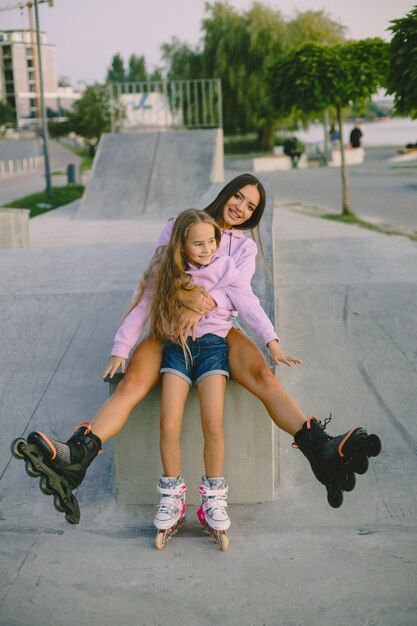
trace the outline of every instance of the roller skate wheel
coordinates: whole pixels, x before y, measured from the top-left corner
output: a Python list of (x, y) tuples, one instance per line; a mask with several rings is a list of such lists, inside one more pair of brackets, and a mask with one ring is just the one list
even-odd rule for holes
[(339, 490), (334, 493), (328, 493), (327, 498), (329, 505), (333, 508), (338, 508), (342, 505), (343, 499), (343, 494), (342, 490)]
[(25, 450), (27, 444), (26, 440), (22, 438), (18, 438), (13, 441), (11, 445), (11, 452), (14, 457), (18, 459), (23, 459), (24, 457), (22, 450)]
[(66, 513), (65, 518), (68, 523), (75, 525), (79, 523), (79, 517), (71, 513)]
[(65, 512), (65, 508), (64, 507), (60, 496), (56, 494), (53, 499), (53, 504), (55, 509), (59, 512), (63, 513)]
[(166, 543), (165, 531), (158, 531), (155, 537), (155, 545), (158, 550), (162, 550), (165, 547)]
[(360, 475), (364, 474), (367, 472), (369, 465), (368, 457), (366, 456), (365, 456), (358, 466), (354, 468), (355, 473), (359, 474)]
[(47, 496), (52, 495), (53, 492), (49, 485), (49, 483), (48, 479), (44, 476), (43, 475), (40, 479), (39, 483), (39, 487), (42, 493)]
[(227, 550), (229, 546), (229, 539), (226, 533), (223, 531), (224, 532), (220, 532), (218, 541), (219, 545), (221, 551), (227, 551)]
[(356, 478), (354, 472), (350, 472), (346, 477), (346, 480), (344, 485), (343, 488), (344, 491), (349, 492), (353, 490), (355, 486), (356, 482)]
[(377, 435), (373, 434), (369, 434), (367, 441), (370, 446), (369, 456), (374, 457), (378, 456), (380, 453), (382, 448), (382, 444), (380, 439)]
[(40, 474), (35, 468), (32, 463), (32, 462), (27, 459), (25, 462), (25, 469), (27, 474), (32, 478), (40, 476)]

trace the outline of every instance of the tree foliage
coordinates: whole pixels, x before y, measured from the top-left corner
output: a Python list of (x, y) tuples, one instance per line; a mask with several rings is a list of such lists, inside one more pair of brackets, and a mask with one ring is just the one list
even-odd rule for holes
[[(84, 138), (91, 143), (97, 143), (102, 133), (111, 131), (111, 119), (112, 115), (109, 91), (106, 85), (96, 83), (87, 87), (83, 95), (74, 105), (74, 109), (70, 116), (70, 122), (71, 130)], [(119, 103), (113, 103), (113, 112), (114, 113), (116, 126), (121, 122), (125, 114), (123, 106)]]
[(128, 67), (127, 80), (130, 82), (139, 82), (146, 81), (148, 77), (145, 58), (143, 55), (139, 56), (132, 54), (129, 59), (128, 63)]
[(395, 95), (394, 103), (396, 111), (400, 114), (405, 115), (411, 115), (412, 119), (417, 119), (417, 5), (404, 18), (393, 20), (390, 28), (393, 33), (392, 39), (390, 43), (390, 62), (388, 78), (388, 92)]
[(334, 20), (323, 10), (314, 11), (308, 10), (303, 12), (297, 11), (295, 17), (288, 24), (288, 36), (291, 48), (295, 48), (307, 43), (316, 43), (324, 45), (334, 45), (341, 42), (344, 38), (346, 30), (345, 26)]
[(344, 27), (333, 20), (323, 11), (309, 11), (297, 14), (289, 21), (279, 12), (256, 1), (247, 12), (239, 12), (226, 2), (206, 3), (206, 16), (202, 23), (203, 36), (201, 45), (194, 47), (175, 39), (162, 47), (164, 60), (167, 66), (167, 76), (171, 79), (213, 77), (222, 79), (224, 128), (229, 133), (257, 131), (260, 146), (271, 149), (277, 121), (277, 115), (270, 98), (267, 70), (267, 66), (284, 55), (286, 51), (307, 41), (318, 41), (332, 44), (343, 39)]
[(112, 57), (111, 64), (107, 72), (106, 82), (125, 82), (127, 79), (126, 70), (125, 72), (124, 60), (119, 52)]
[(12, 124), (16, 122), (16, 120), (12, 107), (5, 101), (0, 100), (0, 126), (7, 124)]

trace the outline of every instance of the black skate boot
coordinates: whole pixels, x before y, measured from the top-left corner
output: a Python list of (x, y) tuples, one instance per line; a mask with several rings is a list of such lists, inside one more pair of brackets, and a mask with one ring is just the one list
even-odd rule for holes
[(42, 433), (36, 431), (29, 434), (26, 440), (20, 437), (12, 442), (11, 451), (15, 458), (24, 460), (27, 474), (32, 477), (40, 477), (39, 488), (46, 495), (54, 495), (53, 503), (56, 510), (65, 514), (66, 520), (72, 524), (78, 524), (80, 519), (80, 512), (78, 503), (73, 493), (74, 489), (80, 485), (90, 464), (101, 450), (101, 440), (91, 432), (91, 426), (87, 421), (77, 426), (72, 437), (65, 443), (52, 440)]
[(295, 433), (293, 447), (299, 448), (309, 461), (314, 474), (319, 481), (326, 486), (328, 503), (335, 508), (340, 507), (343, 501), (343, 491), (353, 491), (356, 481), (355, 474), (364, 474), (368, 469), (369, 463), (368, 458), (379, 455), (381, 448), (381, 442), (378, 436), (374, 434), (368, 435), (365, 429), (360, 427), (338, 436), (332, 437), (324, 432), (327, 424), (331, 419), (331, 415), (323, 424), (314, 417), (309, 418), (304, 424), (301, 430)]

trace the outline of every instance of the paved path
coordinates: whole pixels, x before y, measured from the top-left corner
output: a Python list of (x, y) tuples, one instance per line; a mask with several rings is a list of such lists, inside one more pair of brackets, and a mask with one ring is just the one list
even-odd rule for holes
[[(401, 230), (417, 232), (417, 204), (416, 200), (417, 184), (417, 167), (407, 168), (394, 166), (388, 159), (397, 153), (394, 148), (367, 148), (364, 164), (348, 167), (352, 207), (359, 217), (378, 224), (393, 226)], [(340, 213), (342, 200), (340, 168), (327, 167), (260, 174), (261, 178), (271, 183), (276, 190), (276, 199), (313, 206), (330, 213)], [(236, 169), (235, 173), (243, 171), (249, 166), (247, 161), (228, 162)]]
[(327, 506), (324, 488), (316, 482), (302, 455), (290, 447), (290, 437), (281, 435), (281, 483), (277, 502), (266, 505), (231, 507), (230, 550), (222, 555), (200, 530), (192, 508), (185, 528), (161, 554), (153, 548), (152, 507), (115, 507), (111, 446), (97, 459), (79, 493), (83, 519), (78, 527), (70, 527), (24, 471), (23, 464), (9, 457), (8, 444), (12, 437), (37, 428), (65, 437), (74, 423), (92, 416), (107, 395), (99, 376), (110, 349), (112, 336), (152, 247), (149, 234), (161, 225), (145, 220), (143, 230), (123, 244), (122, 230), (100, 242), (95, 231), (97, 223), (83, 222), (96, 246), (81, 245), (80, 233), (73, 232), (66, 248), (56, 247), (55, 237), (71, 220), (71, 210), (55, 219), (55, 236), (49, 219), (35, 218), (44, 226), (43, 249), (0, 251), (0, 292), (3, 376), (1, 384), (0, 507), (0, 624), (7, 626), (42, 626), (46, 623), (68, 626), (76, 621), (82, 625), (177, 626), (185, 622), (198, 626), (262, 626), (411, 626), (416, 623), (417, 487), (415, 476), (417, 451), (415, 319), (417, 296), (417, 245), (405, 238), (391, 238), (284, 210), (275, 211), (276, 289), (279, 328), (284, 347), (304, 359), (302, 367), (278, 372), (305, 411), (325, 418), (332, 411), (331, 433), (361, 423), (382, 435), (384, 450), (338, 511)]
[[(0, 178), (0, 206), (31, 194), (43, 191), (46, 187), (45, 176), (42, 170), (37, 170), (32, 173)], [(50, 141), (49, 145), (49, 149), (51, 168), (51, 173), (58, 172), (64, 173), (66, 175), (52, 175), (52, 186), (63, 186), (67, 184), (66, 168), (69, 163), (80, 164), (81, 158), (54, 141)], [(35, 150), (34, 145), (39, 149), (38, 143), (33, 140), (29, 140), (22, 145), (15, 148), (19, 155), (24, 152), (23, 156), (31, 156), (29, 149)], [(3, 142), (3, 152), (10, 151), (10, 145), (4, 146), (4, 143), (11, 144), (12, 142)], [(19, 140), (16, 144), (22, 144)]]

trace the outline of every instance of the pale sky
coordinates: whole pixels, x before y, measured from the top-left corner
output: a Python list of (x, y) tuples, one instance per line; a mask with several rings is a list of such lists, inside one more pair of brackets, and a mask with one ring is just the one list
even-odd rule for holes
[[(75, 88), (78, 81), (103, 81), (112, 56), (119, 51), (126, 62), (130, 54), (145, 55), (149, 70), (160, 63), (160, 45), (170, 40), (174, 35), (191, 44), (196, 44), (201, 36), (200, 27), (204, 12), (205, 0), (55, 0), (55, 6), (51, 9), (47, 3), (39, 5), (41, 29), (47, 32), (48, 42), (57, 45), (57, 75), (68, 75)], [(386, 31), (390, 20), (402, 17), (416, 5), (416, 0), (265, 0), (264, 4), (281, 11), (285, 16), (292, 16), (295, 10), (316, 10), (325, 9), (333, 17), (348, 27), (348, 36), (355, 39), (370, 37), (391, 38)], [(6, 30), (28, 28), (26, 9), (22, 15), (19, 9), (0, 12), (0, 29)], [(230, 4), (237, 9), (246, 10), (253, 4), (252, 0), (230, 0)], [(0, 7), (19, 5), (19, 0), (0, 0)]]

